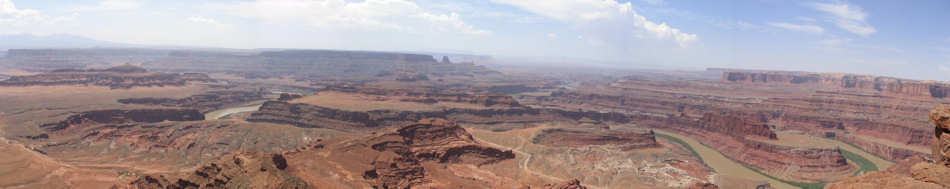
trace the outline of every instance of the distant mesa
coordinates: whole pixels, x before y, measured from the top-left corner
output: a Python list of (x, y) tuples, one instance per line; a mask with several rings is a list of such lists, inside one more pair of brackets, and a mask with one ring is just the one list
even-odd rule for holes
[(205, 74), (191, 73), (180, 74), (174, 73), (159, 73), (147, 72), (146, 69), (136, 66), (127, 64), (106, 69), (90, 69), (86, 70), (74, 69), (63, 69), (41, 74), (25, 76), (13, 76), (6, 80), (0, 82), (0, 86), (48, 86), (71, 85), (82, 85), (107, 86), (113, 89), (128, 89), (134, 87), (184, 86), (189, 82), (211, 82), (215, 81)]

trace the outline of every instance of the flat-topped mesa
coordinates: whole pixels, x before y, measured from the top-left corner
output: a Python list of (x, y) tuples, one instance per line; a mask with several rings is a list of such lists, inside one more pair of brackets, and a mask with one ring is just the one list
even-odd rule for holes
[(88, 85), (107, 86), (114, 89), (120, 88), (125, 89), (134, 87), (171, 86), (183, 86), (190, 82), (209, 82), (214, 80), (205, 74), (189, 73), (184, 74), (170, 73), (154, 73), (148, 72), (143, 68), (130, 65), (122, 65), (115, 67), (101, 70), (95, 69), (84, 70), (68, 69), (56, 70), (48, 73), (26, 76), (14, 76), (6, 80), (0, 82), (0, 86), (45, 86), (68, 85)]
[(597, 131), (589, 130), (547, 129), (534, 137), (532, 143), (539, 144), (555, 147), (565, 146), (570, 147), (579, 147), (591, 145), (616, 145), (625, 150), (659, 147), (659, 146), (652, 131), (639, 132), (623, 131)]
[(439, 63), (432, 55), (386, 52), (352, 51), (318, 50), (279, 50), (275, 51), (253, 52), (236, 53), (216, 52), (172, 51), (168, 56), (146, 63), (146, 67), (157, 70), (179, 72), (226, 73), (241, 75), (247, 77), (285, 77), (289, 76), (315, 79), (342, 78), (364, 79), (374, 78), (404, 71), (411, 71), (425, 75), (468, 76), (499, 73), (481, 66), (461, 64), (447, 64)]
[(721, 81), (727, 83), (762, 84), (798, 86), (807, 86), (825, 89), (846, 90), (859, 90), (880, 93), (881, 95), (892, 96), (945, 98), (950, 94), (950, 84), (931, 81), (921, 81), (888, 77), (865, 75), (839, 74), (825, 73), (789, 72), (724, 72)]
[(81, 69), (89, 66), (107, 64), (130, 63), (138, 64), (150, 61), (163, 56), (167, 55), (167, 50), (152, 49), (114, 48), (89, 48), (87, 49), (10, 49), (4, 59), (12, 67), (32, 72), (47, 72), (55, 70), (70, 69)]
[(71, 128), (79, 125), (100, 124), (115, 124), (141, 122), (144, 123), (154, 123), (166, 121), (193, 121), (204, 120), (204, 115), (198, 111), (193, 109), (138, 109), (134, 110), (100, 110), (84, 112), (70, 116), (60, 122), (41, 125), (40, 127), (51, 132), (56, 132)]

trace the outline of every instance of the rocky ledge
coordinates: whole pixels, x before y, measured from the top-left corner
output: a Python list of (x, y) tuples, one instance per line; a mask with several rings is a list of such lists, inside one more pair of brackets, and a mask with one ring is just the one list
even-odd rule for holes
[(52, 72), (35, 75), (25, 76), (13, 76), (6, 80), (0, 82), (0, 86), (46, 86), (69, 85), (84, 85), (107, 86), (113, 89), (126, 89), (134, 87), (142, 87), (183, 86), (190, 82), (196, 81), (205, 82), (214, 81), (210, 77), (204, 74), (190, 73), (183, 74), (171, 73), (156, 73), (148, 72), (143, 68), (130, 65), (123, 65), (121, 66), (100, 70), (95, 69), (83, 70), (69, 69), (52, 71)]

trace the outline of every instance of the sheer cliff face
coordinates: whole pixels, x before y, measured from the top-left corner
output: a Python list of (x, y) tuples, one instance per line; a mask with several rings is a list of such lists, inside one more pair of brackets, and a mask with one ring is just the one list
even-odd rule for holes
[(729, 83), (759, 84), (788, 85), (809, 86), (828, 89), (854, 89), (880, 93), (881, 95), (907, 97), (921, 97), (946, 98), (950, 92), (950, 84), (910, 80), (886, 77), (859, 75), (827, 74), (808, 73), (776, 72), (755, 73), (749, 72), (725, 72), (722, 77), (721, 81)]

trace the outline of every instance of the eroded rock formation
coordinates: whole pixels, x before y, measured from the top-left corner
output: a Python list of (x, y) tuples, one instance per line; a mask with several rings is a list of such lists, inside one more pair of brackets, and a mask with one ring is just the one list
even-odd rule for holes
[(484, 165), (515, 158), (515, 154), (509, 150), (505, 151), (490, 147), (479, 145), (465, 129), (448, 120), (442, 119), (423, 119), (417, 123), (404, 126), (392, 132), (386, 133), (372, 138), (367, 141), (373, 149), (381, 153), (373, 163), (373, 169), (365, 172), (363, 176), (367, 179), (375, 180), (377, 186), (384, 188), (410, 188), (414, 185), (425, 183), (423, 162), (454, 163)]
[(101, 70), (92, 69), (88, 70), (78, 70), (74, 69), (58, 70), (42, 74), (27, 76), (14, 76), (6, 80), (0, 82), (0, 86), (44, 86), (67, 85), (86, 85), (107, 86), (114, 89), (126, 89), (134, 87), (171, 86), (183, 86), (190, 82), (198, 81), (203, 82), (214, 81), (205, 74), (188, 73), (184, 74), (166, 73), (153, 73), (147, 72), (142, 68), (129, 65), (124, 65), (107, 69)]
[(242, 150), (227, 154), (214, 161), (205, 164), (199, 167), (193, 172), (179, 178), (174, 175), (146, 175), (130, 183), (130, 188), (139, 188), (143, 189), (160, 188), (241, 188), (284, 189), (296, 189), (315, 188), (302, 180), (283, 171), (289, 166), (283, 156), (279, 154), (268, 154), (253, 150)]

